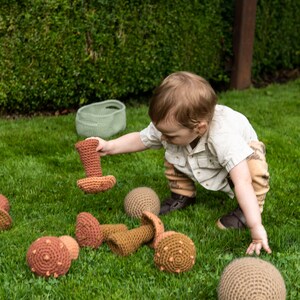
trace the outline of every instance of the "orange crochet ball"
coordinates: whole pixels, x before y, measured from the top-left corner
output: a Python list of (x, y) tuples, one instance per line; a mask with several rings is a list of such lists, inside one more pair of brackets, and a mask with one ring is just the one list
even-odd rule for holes
[(126, 196), (124, 200), (124, 207), (126, 214), (132, 217), (139, 218), (143, 217), (142, 216), (144, 211), (147, 211), (153, 213), (154, 215), (158, 215), (160, 210), (160, 201), (158, 196), (154, 190), (148, 187), (138, 187), (129, 192)]
[(56, 237), (50, 236), (46, 236), (38, 239), (33, 242), (28, 249), (26, 257), (27, 263), (29, 267), (32, 272), (39, 276), (48, 277), (53, 276), (56, 278), (67, 273), (71, 265), (71, 258), (68, 250), (64, 243), (60, 239)]

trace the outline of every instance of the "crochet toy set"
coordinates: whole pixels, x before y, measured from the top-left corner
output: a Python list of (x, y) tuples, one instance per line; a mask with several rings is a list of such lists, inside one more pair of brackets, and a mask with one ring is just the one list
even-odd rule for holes
[(79, 255), (80, 247), (89, 247), (93, 249), (98, 249), (105, 241), (113, 253), (122, 256), (127, 256), (137, 251), (143, 244), (147, 244), (155, 250), (154, 261), (156, 266), (161, 270), (178, 273), (187, 271), (191, 269), (195, 262), (196, 251), (195, 246), (191, 239), (183, 234), (174, 232), (164, 232), (164, 225), (158, 217), (150, 212), (145, 211), (142, 215), (140, 227), (129, 230), (125, 224), (109, 224), (101, 225), (97, 219), (91, 214), (87, 212), (78, 213), (76, 220), (75, 238), (66, 235), (60, 237), (48, 236), (40, 237), (31, 244), (26, 255), (26, 260), (30, 270), (38, 276), (47, 277), (52, 276), (56, 278), (67, 273), (70, 269), (72, 260), (76, 260)]
[[(164, 232), (164, 225), (158, 216), (160, 209), (160, 201), (157, 195), (151, 188), (145, 187), (139, 187), (128, 193), (124, 201), (124, 208), (127, 215), (132, 217), (139, 218), (141, 223), (139, 227), (135, 228), (129, 230), (125, 224), (100, 224), (98, 220), (91, 214), (87, 212), (82, 212), (77, 215), (75, 233), (75, 239), (70, 236), (64, 236), (60, 237), (48, 236), (42, 237), (33, 242), (28, 249), (26, 257), (27, 263), (31, 271), (39, 276), (48, 277), (52, 276), (58, 277), (67, 273), (71, 265), (71, 261), (78, 258), (80, 247), (89, 247), (93, 249), (97, 249), (105, 242), (114, 254), (122, 256), (127, 256), (137, 251), (142, 245), (146, 244), (155, 250), (154, 258), (155, 264), (160, 270), (177, 273), (188, 271), (192, 268), (195, 262), (196, 252), (195, 246), (191, 239), (183, 234), (172, 231)], [(78, 152), (85, 171), (86, 177), (77, 181), (77, 186), (86, 193), (96, 193), (103, 192), (115, 186), (116, 180), (113, 175), (103, 176), (100, 161), (100, 157), (95, 150), (99, 142), (93, 138), (76, 143), (75, 147)]]
[[(196, 257), (196, 247), (192, 240), (184, 234), (174, 231), (165, 231), (164, 225), (158, 216), (160, 209), (160, 201), (157, 195), (150, 187), (140, 187), (134, 189), (127, 194), (124, 200), (124, 210), (128, 216), (140, 219), (140, 227), (130, 229), (124, 224), (102, 224), (91, 214), (87, 212), (82, 212), (77, 215), (75, 229), (75, 238), (67, 235), (58, 237), (52, 236), (40, 237), (31, 244), (26, 255), (26, 260), (30, 270), (38, 276), (47, 277), (52, 276), (56, 278), (65, 274), (69, 271), (72, 261), (78, 259), (80, 248), (85, 247), (97, 249), (105, 242), (114, 254), (122, 256), (127, 256), (132, 254), (145, 244), (154, 249), (154, 264), (159, 270), (174, 273), (179, 273), (188, 271), (194, 266)], [(284, 300), (286, 296), (285, 283), (279, 271), (270, 263), (258, 258), (246, 257), (231, 262), (224, 270), (221, 276), (218, 288), (218, 300), (245, 299), (266, 299)], [(95, 150), (99, 142), (95, 139), (88, 139), (77, 143), (75, 147), (78, 152), (85, 171), (86, 177), (77, 181), (77, 186), (86, 193), (100, 193), (112, 188), (117, 183), (113, 175), (103, 176), (99, 156)], [(0, 232), (11, 228), (12, 220), (9, 214), (10, 206), (9, 201), (4, 195), (0, 195)]]

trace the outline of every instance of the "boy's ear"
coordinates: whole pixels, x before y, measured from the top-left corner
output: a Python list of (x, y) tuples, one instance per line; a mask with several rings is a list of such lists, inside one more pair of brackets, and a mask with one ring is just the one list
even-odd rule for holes
[(200, 121), (196, 126), (196, 128), (195, 129), (200, 136), (204, 135), (208, 128), (208, 124), (207, 121)]

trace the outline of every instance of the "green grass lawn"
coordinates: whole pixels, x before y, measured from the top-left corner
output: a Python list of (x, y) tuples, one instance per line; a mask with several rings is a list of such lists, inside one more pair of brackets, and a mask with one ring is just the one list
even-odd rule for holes
[[(77, 136), (75, 128), (75, 114), (65, 116), (25, 118), (14, 120), (0, 119), (0, 192), (9, 198), (11, 206), (10, 214), (14, 223), (11, 229), (0, 233), (0, 299), (190, 299), (216, 299), (218, 283), (223, 270), (233, 259), (243, 257), (250, 240), (249, 231), (219, 231), (214, 224), (218, 217), (234, 208), (237, 204), (223, 193), (206, 191), (198, 187), (197, 205), (162, 217), (166, 230), (174, 230), (188, 235), (195, 243), (197, 251), (196, 263), (190, 271), (179, 275), (161, 272), (155, 266), (153, 260), (154, 251), (145, 245), (129, 257), (117, 257), (105, 243), (97, 250), (81, 249), (79, 259), (73, 262), (67, 275), (56, 279), (37, 278), (29, 269), (26, 263), (26, 252), (32, 242), (39, 237), (49, 235), (58, 236), (67, 234), (74, 237), (76, 216), (83, 211), (90, 212), (103, 224), (125, 223), (130, 229), (139, 226), (139, 220), (129, 218), (124, 212), (123, 203), (125, 195), (134, 188), (145, 185), (154, 189), (162, 201), (169, 193), (163, 171), (163, 150), (105, 157), (101, 160), (104, 175), (113, 174), (117, 179), (117, 184), (112, 190), (96, 195), (85, 195), (76, 185), (77, 179), (84, 177), (84, 171), (74, 146), (81, 138)], [(300, 299), (300, 237), (299, 210), (300, 104), (300, 80), (281, 85), (273, 85), (263, 89), (250, 89), (246, 91), (232, 91), (220, 94), (220, 102), (240, 111), (248, 117), (267, 148), (267, 156), (271, 177), (271, 188), (266, 201), (263, 219), (273, 252), (270, 256), (263, 252), (260, 257), (270, 262), (280, 270), (287, 286), (287, 299)], [(127, 107), (127, 127), (125, 132), (138, 131), (148, 124), (147, 107), (143, 105)]]

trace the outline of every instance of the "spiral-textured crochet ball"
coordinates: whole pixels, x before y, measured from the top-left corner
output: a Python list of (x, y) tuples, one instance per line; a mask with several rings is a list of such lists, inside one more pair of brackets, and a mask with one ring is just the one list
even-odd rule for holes
[(165, 271), (175, 273), (179, 273), (187, 271), (191, 269), (195, 263), (196, 253), (196, 248), (192, 240), (187, 236), (181, 233), (173, 233), (160, 240), (160, 241), (155, 249), (154, 261), (156, 266), (162, 271)]
[(144, 211), (148, 211), (156, 215), (158, 215), (160, 210), (160, 201), (158, 196), (153, 189), (152, 189), (148, 187), (138, 187), (129, 192), (126, 196), (124, 202), (124, 207), (126, 214), (132, 217), (138, 218), (142, 218), (141, 217)]
[(270, 263), (261, 259), (252, 257), (245, 257), (243, 258), (235, 259), (225, 268), (221, 276), (218, 289), (218, 300), (245, 299), (274, 300), (286, 300), (286, 290), (283, 278), (278, 269)]
[(60, 239), (56, 237), (50, 236), (46, 236), (38, 239), (33, 242), (28, 249), (26, 257), (27, 263), (29, 267), (32, 272), (39, 276), (48, 277), (53, 276), (56, 278), (67, 273), (71, 265), (71, 258), (68, 250), (64, 243)]
[(66, 235), (62, 236), (59, 237), (59, 238), (66, 246), (69, 252), (70, 256), (72, 260), (76, 260), (78, 258), (79, 254), (79, 246), (77, 242), (73, 237)]

